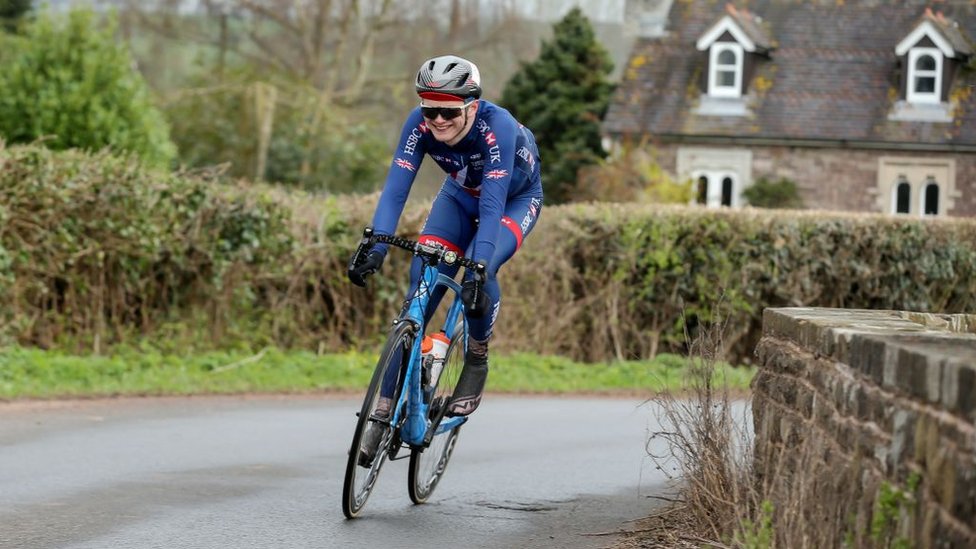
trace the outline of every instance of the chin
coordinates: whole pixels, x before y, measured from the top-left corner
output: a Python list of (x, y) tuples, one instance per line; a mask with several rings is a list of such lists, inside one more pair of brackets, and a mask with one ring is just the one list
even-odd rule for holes
[(448, 140), (450, 136), (450, 131), (442, 131), (432, 130), (432, 134), (436, 141), (442, 142)]

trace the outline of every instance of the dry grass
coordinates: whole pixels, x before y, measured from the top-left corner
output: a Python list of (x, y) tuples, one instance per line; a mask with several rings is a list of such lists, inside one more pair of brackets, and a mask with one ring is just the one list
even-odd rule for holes
[[(613, 548), (618, 549), (699, 547), (765, 549), (777, 548), (866, 547), (888, 547), (868, 537), (870, 509), (856, 509), (862, 490), (877, 487), (870, 479), (860, 479), (857, 460), (838, 459), (837, 451), (823, 436), (755, 444), (751, 433), (752, 411), (727, 390), (717, 388), (712, 382), (717, 357), (714, 350), (723, 348), (721, 338), (728, 326), (722, 323), (705, 328), (691, 345), (694, 366), (688, 379), (689, 390), (679, 396), (664, 394), (651, 399), (659, 406), (661, 431), (653, 433), (647, 444), (648, 452), (661, 470), (669, 472), (679, 488), (677, 499), (660, 512), (637, 523)], [(663, 454), (651, 451), (665, 441)], [(837, 495), (824, 501), (824, 492)]]

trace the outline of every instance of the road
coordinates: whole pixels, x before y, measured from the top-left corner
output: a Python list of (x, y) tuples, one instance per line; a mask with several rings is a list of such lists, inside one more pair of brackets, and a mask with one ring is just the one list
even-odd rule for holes
[(648, 515), (660, 503), (648, 496), (666, 493), (666, 481), (645, 452), (647, 433), (657, 427), (654, 407), (635, 398), (550, 398), (489, 396), (462, 431), (455, 455), (430, 504), (412, 506), (406, 492), (407, 460), (387, 463), (361, 519), (345, 520), (340, 505), (342, 478), (359, 399), (333, 396), (164, 398), (0, 404), (0, 548), (320, 548), (335, 547), (596, 548), (611, 545), (615, 537), (601, 534), (627, 528), (627, 521)]

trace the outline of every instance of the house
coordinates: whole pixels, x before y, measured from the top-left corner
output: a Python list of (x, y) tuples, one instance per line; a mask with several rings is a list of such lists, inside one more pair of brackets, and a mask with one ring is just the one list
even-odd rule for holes
[[(663, 26), (649, 23), (636, 41), (602, 126), (612, 143), (649, 137), (662, 167), (682, 179), (691, 178), (698, 188), (696, 200), (709, 206), (743, 206), (743, 190), (761, 178), (772, 180), (787, 178), (796, 183), (806, 207), (926, 216), (976, 216), (976, 2), (965, 0), (879, 2), (875, 0), (756, 0), (725, 4), (712, 0), (673, 0)], [(659, 11), (663, 0), (643, 0), (628, 3), (629, 18), (642, 24), (641, 11)]]

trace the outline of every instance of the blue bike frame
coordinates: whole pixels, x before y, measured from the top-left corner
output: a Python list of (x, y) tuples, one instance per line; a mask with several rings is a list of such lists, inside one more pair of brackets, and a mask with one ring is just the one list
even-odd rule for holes
[[(406, 417), (400, 429), (401, 440), (413, 446), (423, 446), (429, 427), (428, 413), (429, 405), (424, 402), (421, 375), (421, 342), (423, 338), (425, 322), (424, 315), (433, 291), (439, 286), (445, 286), (454, 292), (454, 299), (448, 311), (443, 329), (452, 343), (457, 335), (464, 337), (467, 333), (467, 323), (462, 323), (461, 334), (455, 333), (459, 319), (463, 318), (462, 303), (460, 298), (461, 286), (454, 280), (440, 273), (437, 268), (424, 262), (422, 266), (422, 274), (416, 291), (410, 300), (407, 310), (397, 321), (411, 321), (417, 328), (417, 335), (414, 339), (405, 375), (404, 387), (394, 408), (394, 414), (391, 420), (391, 425), (399, 425), (403, 410), (406, 409)], [(438, 426), (435, 435), (448, 431), (466, 422), (467, 417), (444, 417)], [(404, 409), (404, 398), (407, 404)]]

